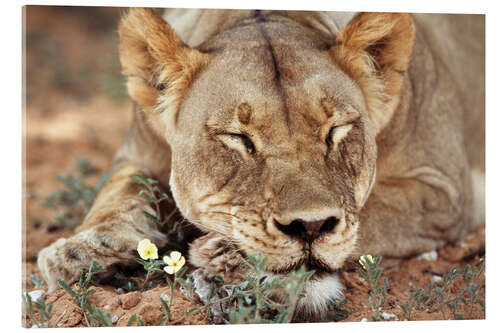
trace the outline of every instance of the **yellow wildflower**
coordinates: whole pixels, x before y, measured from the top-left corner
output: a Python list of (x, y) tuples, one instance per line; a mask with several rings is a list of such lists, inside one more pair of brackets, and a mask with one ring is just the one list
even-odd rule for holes
[(165, 272), (169, 274), (174, 274), (178, 272), (184, 265), (185, 263), (185, 259), (180, 252), (176, 251), (172, 251), (169, 256), (165, 256), (164, 255), (163, 260), (167, 266), (164, 267)]
[(364, 255), (360, 257), (359, 262), (364, 269), (366, 270), (368, 269), (367, 265), (368, 263), (373, 264), (374, 262), (374, 261), (371, 255)]
[(148, 239), (142, 239), (138, 244), (137, 250), (140, 256), (143, 260), (156, 259), (158, 259), (158, 250), (155, 244), (153, 243)]

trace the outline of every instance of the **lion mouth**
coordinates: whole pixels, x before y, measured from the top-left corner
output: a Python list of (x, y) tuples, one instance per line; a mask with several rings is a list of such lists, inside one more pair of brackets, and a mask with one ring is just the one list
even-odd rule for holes
[(289, 273), (298, 269), (304, 266), (307, 271), (311, 271), (314, 270), (315, 272), (312, 278), (318, 278), (322, 276), (335, 273), (338, 269), (333, 269), (327, 264), (322, 261), (322, 260), (315, 258), (311, 255), (307, 255), (302, 259), (291, 265), (282, 268), (272, 269), (270, 271), (277, 274), (284, 275), (289, 274)]

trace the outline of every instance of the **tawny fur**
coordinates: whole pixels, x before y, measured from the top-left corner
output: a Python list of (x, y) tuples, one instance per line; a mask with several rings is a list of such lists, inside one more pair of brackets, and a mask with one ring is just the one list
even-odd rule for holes
[[(166, 246), (166, 236), (141, 213), (148, 207), (132, 177), (137, 173), (157, 178), (164, 187), (168, 185), (183, 216), (206, 234), (192, 242), (188, 261), (211, 275), (222, 274), (228, 283), (240, 281), (248, 272), (247, 255), (265, 254), (270, 276), (281, 276), (303, 264), (320, 271), (306, 287), (307, 295), (298, 306), (305, 317), (323, 313), (329, 300), (342, 294), (336, 271), (362, 254), (382, 255), (387, 259), (400, 258), (431, 250), (457, 239), (484, 222), (484, 140), (478, 132), (484, 134), (484, 57), (484, 42), (468, 31), (479, 32), (484, 25), (484, 17), (411, 15), (398, 13), (361, 13), (354, 16), (346, 13), (203, 10), (170, 10), (165, 13), (172, 27), (150, 9), (132, 9), (124, 18), (119, 27), (121, 64), (128, 79), (129, 93), (136, 105), (131, 131), (115, 158), (113, 174), (96, 199), (92, 209), (75, 235), (58, 241), (40, 252), (38, 262), (43, 276), (53, 291), (58, 276), (73, 282), (80, 269), (96, 259), (106, 266), (130, 264), (136, 256), (135, 247), (140, 238), (149, 238), (160, 246)], [(307, 241), (286, 231), (293, 221), (315, 222), (334, 218), (336, 225)], [(455, 51), (458, 58), (469, 63), (452, 60)], [(462, 80), (478, 89), (468, 89)]]

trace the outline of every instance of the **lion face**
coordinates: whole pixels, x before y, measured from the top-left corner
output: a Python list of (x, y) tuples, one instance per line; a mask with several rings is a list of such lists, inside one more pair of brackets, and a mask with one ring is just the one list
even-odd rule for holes
[(170, 186), (178, 207), (187, 219), (201, 228), (221, 235), (244, 254), (253, 255), (262, 252), (267, 258), (267, 269), (278, 274), (287, 272), (303, 264), (325, 274), (340, 268), (355, 246), (359, 214), (375, 181), (377, 152), (376, 136), (388, 124), (399, 101), (399, 94), (410, 59), (414, 40), (414, 26), (408, 14), (360, 13), (336, 36), (335, 41), (323, 39), (311, 29), (289, 19), (275, 15), (252, 17), (217, 35), (197, 49), (186, 47), (167, 24), (150, 9), (133, 9), (122, 21), (120, 28), (120, 57), (124, 73), (128, 76), (128, 92), (145, 113), (150, 129), (171, 148)]
[(202, 229), (221, 233), (246, 254), (255, 255), (261, 251), (268, 259), (269, 271), (284, 273), (305, 264), (317, 271), (331, 272), (341, 267), (356, 242), (357, 214), (367, 197), (375, 171), (376, 154), (373, 131), (369, 124), (363, 96), (359, 88), (334, 62), (321, 41), (312, 39), (292, 22), (270, 21), (243, 26), (206, 47), (221, 49), (198, 76), (187, 93), (177, 116), (175, 133), (171, 137), (172, 158), (171, 189), (182, 213)]

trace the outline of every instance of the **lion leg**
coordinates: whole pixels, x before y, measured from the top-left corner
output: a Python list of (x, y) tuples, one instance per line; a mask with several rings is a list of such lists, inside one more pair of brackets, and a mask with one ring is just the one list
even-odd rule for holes
[(145, 217), (143, 210), (154, 214), (146, 199), (137, 195), (141, 188), (134, 180), (134, 174), (144, 174), (144, 171), (132, 163), (123, 162), (116, 166), (116, 170), (99, 193), (90, 211), (86, 217), (82, 225), (77, 228), (75, 235), (69, 238), (62, 238), (40, 251), (38, 258), (38, 263), (41, 273), (49, 288), (49, 292), (56, 290), (58, 286), (57, 279), (61, 278), (69, 284), (77, 279), (82, 269), (89, 266), (94, 260), (100, 263), (103, 267), (108, 268), (116, 264), (124, 265), (133, 264), (137, 254), (136, 250), (138, 242), (144, 238), (148, 238), (159, 247), (166, 245), (167, 238), (152, 221)]
[(376, 184), (366, 204), (360, 214), (360, 225), (357, 249), (350, 258), (354, 260), (363, 254), (381, 255), (389, 259), (401, 258), (434, 250), (458, 239), (478, 226), (474, 199), (471, 193), (471, 179), (466, 179), (461, 183), (451, 181), (437, 171), (429, 168), (422, 168), (413, 172), (412, 177), (403, 177), (382, 181)]

